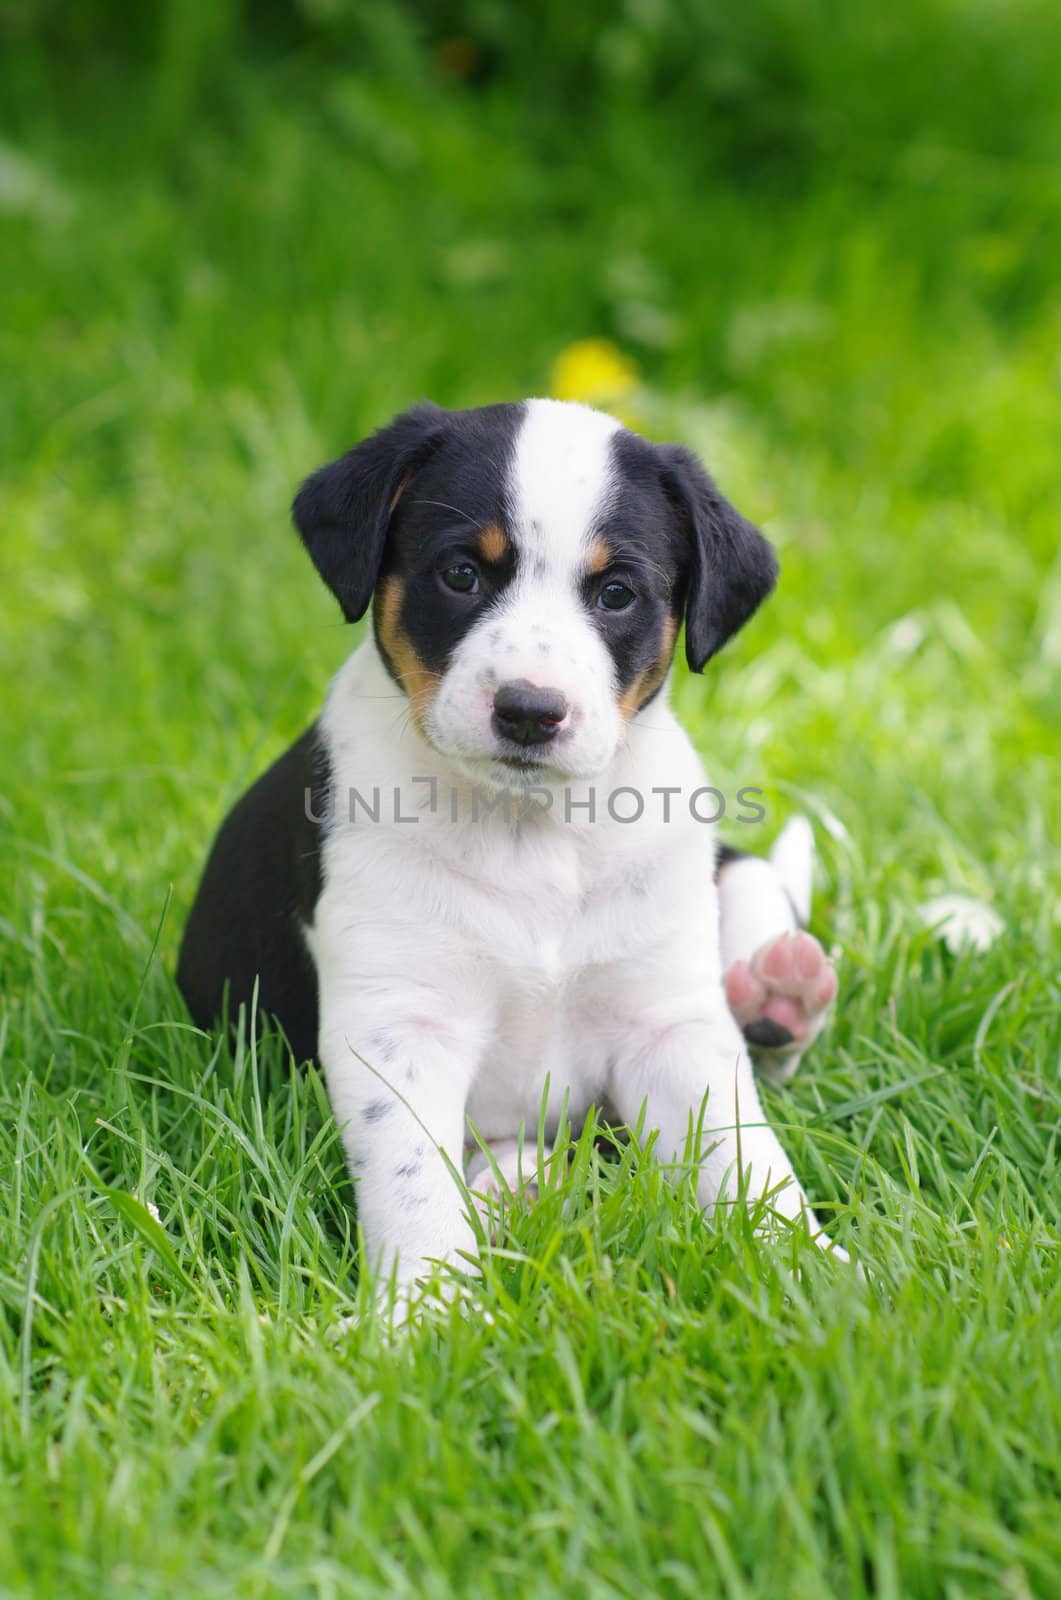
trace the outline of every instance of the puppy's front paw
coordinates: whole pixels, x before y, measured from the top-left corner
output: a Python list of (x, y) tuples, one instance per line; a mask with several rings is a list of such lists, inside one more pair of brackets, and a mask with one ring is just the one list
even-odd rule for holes
[(353, 1335), (376, 1324), (387, 1340), (446, 1315), (451, 1304), (457, 1303), (464, 1315), (490, 1324), (494, 1319), (481, 1303), (481, 1288), (473, 1274), (461, 1275), (444, 1273), (435, 1277), (420, 1279), (404, 1285), (395, 1286), (389, 1283), (380, 1285), (366, 1309), (340, 1318), (329, 1327), (326, 1337), (330, 1343), (341, 1343)]
[(759, 949), (749, 962), (735, 961), (725, 974), (724, 985), (728, 1004), (754, 1054), (757, 1067), (778, 1082), (787, 1082), (795, 1072), (802, 1054), (820, 1031), (837, 991), (836, 973), (817, 938), (804, 931), (782, 934)]

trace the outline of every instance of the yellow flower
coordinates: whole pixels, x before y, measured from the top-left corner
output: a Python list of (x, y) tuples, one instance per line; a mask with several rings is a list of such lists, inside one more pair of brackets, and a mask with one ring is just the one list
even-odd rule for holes
[(579, 401), (592, 405), (606, 404), (628, 394), (637, 386), (639, 376), (637, 366), (611, 342), (603, 339), (586, 339), (575, 342), (560, 353), (554, 362), (551, 375), (552, 393), (557, 399)]

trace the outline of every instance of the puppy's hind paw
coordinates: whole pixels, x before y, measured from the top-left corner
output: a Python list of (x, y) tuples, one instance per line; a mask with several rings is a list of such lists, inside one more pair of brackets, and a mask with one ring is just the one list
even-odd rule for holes
[(724, 975), (724, 987), (729, 1006), (753, 1054), (758, 1069), (779, 1082), (787, 1082), (795, 1072), (802, 1054), (821, 1030), (837, 992), (837, 976), (819, 941), (806, 931), (784, 933), (761, 947), (748, 962), (736, 960)]

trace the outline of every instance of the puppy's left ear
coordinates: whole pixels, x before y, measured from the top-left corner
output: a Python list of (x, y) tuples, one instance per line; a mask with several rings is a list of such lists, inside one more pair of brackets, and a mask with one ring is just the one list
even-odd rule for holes
[(680, 446), (662, 446), (664, 486), (685, 527), (691, 550), (685, 621), (686, 655), (691, 670), (698, 672), (746, 622), (773, 588), (779, 571), (776, 555), (768, 540), (725, 499), (692, 451)]
[(292, 518), (321, 576), (338, 599), (347, 621), (358, 621), (368, 608), (380, 569), (392, 513), (413, 476), (446, 436), (451, 414), (426, 401), (406, 411), (338, 459), (322, 467), (305, 480), (293, 504)]

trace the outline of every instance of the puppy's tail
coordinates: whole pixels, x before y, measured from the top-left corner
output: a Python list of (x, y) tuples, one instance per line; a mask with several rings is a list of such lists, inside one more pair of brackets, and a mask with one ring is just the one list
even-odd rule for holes
[(782, 886), (788, 895), (799, 920), (805, 926), (809, 923), (810, 917), (815, 852), (813, 831), (807, 817), (797, 814), (789, 820), (777, 838), (769, 854), (769, 859)]

